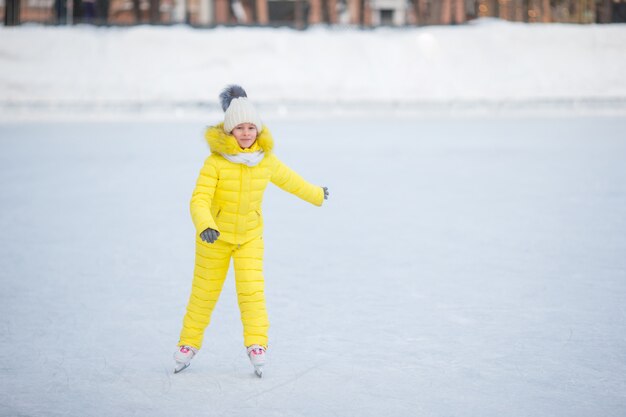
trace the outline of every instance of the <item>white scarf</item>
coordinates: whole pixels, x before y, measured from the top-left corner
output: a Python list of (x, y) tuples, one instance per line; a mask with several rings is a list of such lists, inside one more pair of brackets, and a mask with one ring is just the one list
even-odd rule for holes
[(262, 161), (264, 155), (263, 151), (259, 150), (254, 152), (247, 153), (229, 154), (221, 153), (222, 156), (229, 161), (235, 163), (243, 164), (251, 167), (255, 166)]

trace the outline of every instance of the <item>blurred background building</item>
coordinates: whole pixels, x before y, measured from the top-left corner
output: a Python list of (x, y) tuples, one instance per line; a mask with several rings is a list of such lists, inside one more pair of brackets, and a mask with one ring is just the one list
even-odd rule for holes
[(411, 26), (460, 24), (479, 17), (494, 17), (510, 21), (547, 23), (551, 22), (588, 24), (626, 22), (626, 0), (0, 0), (0, 11), (4, 16), (4, 25), (14, 25), (27, 22), (50, 24), (76, 24), (83, 23), (101, 25), (170, 24), (184, 23), (201, 27), (224, 25), (287, 26), (302, 29), (314, 24), (353, 25), (365, 27), (386, 26)]

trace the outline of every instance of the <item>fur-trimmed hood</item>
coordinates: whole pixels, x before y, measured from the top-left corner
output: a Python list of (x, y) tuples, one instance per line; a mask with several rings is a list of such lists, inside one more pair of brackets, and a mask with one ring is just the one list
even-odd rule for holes
[(234, 136), (230, 134), (225, 133), (223, 127), (223, 122), (217, 125), (208, 127), (205, 133), (205, 138), (210, 148), (211, 152), (219, 154), (227, 154), (231, 155), (243, 153), (255, 152), (261, 150), (267, 155), (272, 152), (274, 145), (273, 138), (269, 130), (266, 126), (263, 126), (263, 130), (258, 134), (257, 139), (253, 146), (247, 149), (242, 149), (238, 144)]

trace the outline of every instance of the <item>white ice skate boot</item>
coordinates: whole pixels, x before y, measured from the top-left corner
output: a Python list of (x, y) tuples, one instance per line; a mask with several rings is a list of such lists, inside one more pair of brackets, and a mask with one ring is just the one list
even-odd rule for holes
[(255, 373), (258, 377), (262, 377), (263, 371), (263, 367), (266, 361), (266, 348), (260, 345), (255, 344), (248, 347), (247, 350), (248, 355), (253, 366), (255, 371)]
[(182, 371), (187, 368), (190, 364), (190, 362), (197, 353), (198, 349), (186, 345), (182, 345), (184, 346), (179, 346), (178, 350), (174, 354), (174, 358), (176, 362), (174, 373), (178, 373)]

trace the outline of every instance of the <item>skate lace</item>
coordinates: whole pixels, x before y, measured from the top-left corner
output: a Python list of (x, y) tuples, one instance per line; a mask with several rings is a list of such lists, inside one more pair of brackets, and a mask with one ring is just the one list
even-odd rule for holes
[(265, 348), (261, 346), (255, 345), (248, 347), (248, 354), (251, 355), (263, 355), (265, 352)]
[(192, 347), (184, 345), (180, 347), (179, 352), (185, 355), (192, 354), (194, 354), (195, 353), (192, 348)]

